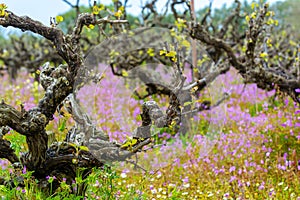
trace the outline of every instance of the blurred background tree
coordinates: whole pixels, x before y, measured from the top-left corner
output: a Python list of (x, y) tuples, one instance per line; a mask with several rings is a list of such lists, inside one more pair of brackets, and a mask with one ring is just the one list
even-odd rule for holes
[[(0, 51), (0, 70), (9, 70), (10, 78), (15, 78), (19, 69), (23, 67), (27, 69), (31, 72), (34, 72), (47, 60), (56, 65), (61, 62), (55, 51), (51, 50), (52, 46), (48, 42), (44, 43), (44, 39), (39, 38), (35, 35), (13, 31), (10, 33), (10, 37), (1, 32), (0, 39), (1, 44)], [(299, 37), (300, 24), (297, 20), (298, 14), (300, 10), (300, 0), (287, 0), (285, 1), (280, 1), (272, 4), (270, 10), (274, 11), (276, 16), (275, 17), (279, 22), (279, 29), (286, 30), (294, 32), (295, 38)], [(146, 21), (142, 16), (138, 16), (132, 13), (127, 13), (121, 18), (128, 20), (127, 29), (133, 29), (146, 26), (157, 27), (173, 28), (177, 17), (172, 13), (172, 9), (170, 9), (165, 13), (157, 13), (157, 16), (150, 12), (146, 5), (144, 12), (146, 16), (149, 12), (150, 14)], [(210, 33), (221, 29), (223, 21), (229, 16), (236, 6), (235, 4), (228, 5), (224, 4), (221, 8), (215, 8), (211, 5), (197, 11), (196, 15), (198, 22), (205, 20), (208, 25)], [(106, 38), (106, 36), (98, 33), (103, 32), (109, 35), (118, 33), (114, 29), (110, 29), (107, 23), (101, 27), (97, 26), (92, 30), (85, 27), (82, 36), (82, 48), (85, 53), (89, 51), (94, 46), (98, 44)], [(92, 8), (89, 6), (72, 6), (69, 11), (61, 14), (65, 20), (59, 24), (59, 28), (63, 30), (64, 33), (70, 33), (77, 17), (79, 13), (91, 12)], [(241, 13), (240, 17), (235, 19), (239, 34), (244, 38), (244, 31), (247, 26), (245, 19), (246, 13), (251, 13), (252, 9), (251, 8), (252, 2), (245, 0), (241, 3)], [(99, 14), (101, 16), (106, 16), (110, 13), (108, 12), (116, 9), (116, 4), (112, 4), (104, 6), (108, 9), (101, 10)], [(184, 16), (189, 19), (189, 14), (184, 12), (182, 8), (177, 10), (178, 16)], [(19, 48), (13, 45), (20, 42), (24, 44), (24, 48)], [(21, 59), (23, 58), (27, 58), (31, 58), (32, 63)], [(253, 2), (260, 2), (265, 3), (267, 0), (258, 0)], [(47, 54), (47, 56), (42, 56), (38, 52), (43, 52)], [(17, 41), (21, 34), (22, 41)], [(32, 62), (39, 56), (36, 63)], [(286, 28), (290, 23), (291, 27), (287, 29)], [(216, 4), (216, 1), (212, 1), (212, 4)], [(26, 45), (32, 46), (26, 49)], [(5, 53), (10, 51), (10, 54)]]
[(285, 25), (286, 25), (290, 24), (294, 30), (298, 33), (298, 37), (299, 37), (300, 29), (299, 17), (300, 9), (300, 1), (298, 0), (284, 0), (286, 1), (282, 1), (274, 3), (271, 8), (275, 13), (278, 19), (280, 24)]

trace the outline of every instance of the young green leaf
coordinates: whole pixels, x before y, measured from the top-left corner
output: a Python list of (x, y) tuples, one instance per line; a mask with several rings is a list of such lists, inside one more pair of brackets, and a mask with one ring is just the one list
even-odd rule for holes
[(66, 126), (66, 119), (64, 119), (63, 118), (62, 123), (59, 124), (58, 130), (61, 132), (63, 132), (65, 130)]

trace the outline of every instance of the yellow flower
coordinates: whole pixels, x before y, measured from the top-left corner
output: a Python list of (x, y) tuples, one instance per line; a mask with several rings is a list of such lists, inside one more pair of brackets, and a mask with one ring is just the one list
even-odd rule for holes
[(270, 25), (274, 24), (274, 20), (271, 18), (267, 20), (269, 21), (266, 22), (267, 25)]
[(131, 150), (134, 145), (137, 144), (138, 140), (134, 138), (128, 137), (127, 136), (127, 140), (121, 145), (121, 148), (129, 150)]
[(95, 15), (99, 14), (100, 10), (98, 6), (96, 5), (94, 5), (92, 9), (94, 15)]
[(127, 71), (123, 69), (122, 72), (122, 76), (127, 77), (128, 76), (128, 72)]
[(256, 14), (258, 13), (254, 12), (252, 13), (251, 14), (251, 18), (255, 19), (256, 18)]
[(176, 56), (176, 52), (175, 51), (171, 51), (167, 53), (166, 56), (169, 57), (175, 57)]
[(247, 15), (245, 18), (248, 23), (250, 21), (250, 17)]
[(186, 27), (186, 23), (185, 25), (186, 22), (187, 21), (180, 18), (178, 18), (176, 22), (175, 20), (175, 25), (178, 29), (180, 31), (184, 28)]
[(6, 14), (5, 10), (0, 10), (0, 17), (1, 17), (5, 16), (5, 12)]
[(264, 58), (265, 57), (269, 55), (265, 52), (264, 52), (260, 54), (260, 57)]
[(94, 25), (93, 24), (89, 24), (91, 25), (88, 25), (89, 30), (90, 29), (94, 29)]
[(267, 59), (265, 58), (269, 55), (265, 52), (264, 52), (260, 54), (260, 57), (264, 59)]
[(56, 16), (56, 19), (55, 17), (56, 20), (57, 25), (58, 24), (62, 22), (64, 19), (63, 17), (59, 15), (60, 16)]
[(272, 42), (271, 44), (272, 41), (269, 37), (266, 42), (268, 47), (272, 47)]
[(166, 50), (160, 50), (160, 55), (162, 55), (166, 54)]
[(6, 14), (5, 9), (7, 9), (7, 8), (6, 4), (2, 3), (0, 5), (0, 17), (2, 17), (6, 16), (7, 12)]
[(147, 52), (148, 55), (152, 57), (155, 56), (154, 49), (153, 48), (149, 48)]
[(118, 18), (120, 18), (123, 14), (124, 13), (120, 10), (118, 10), (114, 15)]

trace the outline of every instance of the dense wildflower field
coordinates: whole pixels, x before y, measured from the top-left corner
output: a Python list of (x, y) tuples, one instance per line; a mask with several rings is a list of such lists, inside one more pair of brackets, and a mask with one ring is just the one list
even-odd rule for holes
[[(80, 171), (72, 187), (76, 188), (78, 184), (87, 181), (88, 185), (86, 199), (300, 199), (300, 109), (292, 100), (282, 94), (275, 94), (275, 90), (267, 92), (259, 89), (254, 85), (244, 85), (235, 71), (231, 70), (227, 74), (219, 76), (213, 85), (208, 87), (203, 95), (203, 99), (217, 100), (218, 92), (217, 88), (223, 91), (230, 91), (230, 98), (212, 110), (198, 113), (191, 120), (191, 127), (188, 133), (184, 135), (173, 134), (156, 129), (152, 130), (156, 140), (155, 144), (146, 151), (140, 153), (130, 161), (125, 163), (108, 163), (108, 167), (102, 170), (96, 169), (85, 181), (80, 178)], [(86, 86), (77, 94), (83, 107), (97, 125), (110, 136), (110, 140), (124, 141), (141, 122), (140, 116), (141, 106), (144, 100), (136, 100), (131, 89), (126, 86), (126, 80), (114, 76), (107, 71), (105, 77), (98, 86)], [(33, 108), (43, 96), (44, 92), (32, 75), (22, 71), (17, 79), (11, 82), (6, 74), (1, 78), (0, 95), (7, 103), (17, 108), (23, 102), (25, 109)], [(43, 199), (42, 192), (38, 189), (36, 181), (29, 175), (32, 173), (24, 170), (25, 188), (18, 187), (13, 189), (0, 186), (0, 194), (5, 199)], [(69, 116), (62, 116), (56, 114), (55, 119), (48, 125), (47, 130), (53, 132), (58, 140), (63, 140), (68, 128), (74, 123)], [(4, 136), (10, 140), (14, 149), (19, 153), (26, 151), (25, 138), (17, 133), (12, 131)], [(68, 185), (61, 179), (61, 187), (50, 199), (73, 199), (80, 198), (68, 194)], [(1, 176), (9, 177), (11, 168), (6, 161), (1, 160)], [(167, 97), (153, 96), (148, 98), (159, 102), (160, 106), (165, 109), (167, 105)], [(49, 177), (49, 182), (53, 181), (57, 177)]]

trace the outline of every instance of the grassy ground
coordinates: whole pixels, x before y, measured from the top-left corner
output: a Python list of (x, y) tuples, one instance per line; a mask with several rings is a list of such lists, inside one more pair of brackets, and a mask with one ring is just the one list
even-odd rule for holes
[[(300, 199), (299, 166), (300, 118), (300, 109), (288, 98), (281, 95), (273, 100), (274, 91), (266, 92), (259, 89), (254, 85), (244, 87), (235, 71), (221, 76), (206, 92), (205, 98), (217, 99), (218, 93), (215, 88), (231, 91), (231, 98), (213, 110), (200, 113), (191, 120), (191, 130), (185, 135), (173, 135), (153, 128), (153, 134), (156, 134), (160, 145), (146, 152), (140, 153), (137, 158), (138, 164), (143, 170), (131, 163), (116, 163), (111, 167), (101, 171), (96, 169), (87, 180), (89, 184), (86, 199)], [(109, 134), (110, 138), (122, 142), (140, 123), (140, 113), (142, 101), (134, 100), (131, 89), (125, 83), (107, 73), (105, 78), (98, 87), (88, 86), (78, 94), (84, 108), (92, 117), (99, 127)], [(1, 77), (0, 96), (8, 103), (16, 107), (21, 103), (25, 103), (25, 110), (36, 105), (43, 92), (31, 75), (24, 73), (15, 82), (11, 83), (7, 76)], [(26, 187), (10, 189), (0, 186), (0, 195), (7, 199), (46, 199), (36, 186), (36, 181), (30, 177), (30, 172), (24, 172)], [(67, 120), (67, 127), (72, 124), (72, 120), (56, 115), (55, 120), (48, 125), (47, 129), (55, 132), (58, 140), (62, 140), (67, 130), (61, 128), (63, 121)], [(12, 131), (4, 137), (9, 139), (18, 153), (26, 150), (25, 138)], [(68, 185), (61, 179), (62, 188), (48, 199), (77, 199), (68, 194)], [(6, 161), (1, 161), (1, 170), (0, 175), (8, 177), (12, 170)], [(77, 179), (71, 187), (76, 188), (77, 184), (82, 182), (79, 174)], [(165, 99), (160, 99), (160, 105), (165, 106)], [(50, 182), (56, 177), (48, 177)]]

